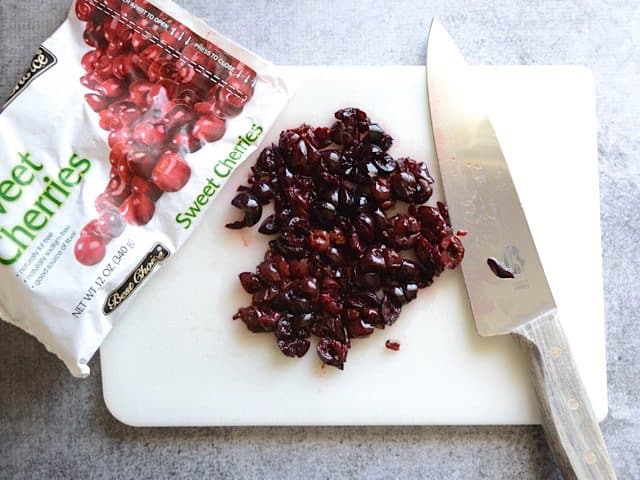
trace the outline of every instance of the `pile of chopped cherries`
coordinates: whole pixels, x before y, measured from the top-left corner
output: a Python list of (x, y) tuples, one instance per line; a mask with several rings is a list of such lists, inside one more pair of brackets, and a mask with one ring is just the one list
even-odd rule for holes
[[(279, 143), (263, 150), (252, 170), (248, 186), (242, 186), (231, 204), (244, 212), (244, 219), (226, 226), (235, 229), (252, 226), (261, 221), (263, 205), (274, 203), (276, 211), (262, 222), (259, 232), (275, 236), (255, 273), (245, 272), (239, 275), (242, 287), (253, 296), (251, 306), (239, 309), (234, 318), (242, 320), (251, 332), (274, 332), (279, 347), (286, 356), (301, 357), (310, 349), (310, 336), (320, 337), (316, 350), (322, 362), (343, 370), (351, 339), (370, 335), (374, 329), (392, 325), (398, 319), (403, 305), (415, 299), (419, 289), (429, 286), (446, 268), (455, 269), (463, 259), (464, 248), (460, 239), (452, 230), (445, 205), (439, 202), (434, 206), (425, 205), (432, 195), (433, 180), (425, 164), (408, 158), (394, 159), (388, 152), (393, 140), (360, 109), (346, 108), (334, 114), (337, 120), (331, 128), (315, 128), (305, 125), (281, 133)], [(402, 255), (406, 251), (413, 259)]]

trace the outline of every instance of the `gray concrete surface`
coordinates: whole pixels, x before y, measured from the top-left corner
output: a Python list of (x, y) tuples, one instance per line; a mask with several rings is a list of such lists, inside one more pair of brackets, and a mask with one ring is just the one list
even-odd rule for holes
[[(640, 226), (640, 9), (634, 0), (488, 0), (304, 1), (229, 2), (200, 0), (180, 0), (183, 5), (208, 21), (216, 28), (279, 64), (416, 64), (424, 61), (426, 27), (433, 14), (441, 19), (472, 63), (501, 64), (584, 64), (594, 70), (598, 84), (599, 145), (610, 412), (602, 426), (620, 479), (640, 479), (640, 291), (638, 284)], [(392, 478), (467, 479), (560, 479), (539, 427), (295, 428), (135, 429), (122, 425), (109, 415), (102, 400), (99, 361), (92, 361), (93, 376), (86, 381), (75, 380), (36, 341), (15, 328), (0, 322), (0, 479), (161, 478), (387, 479)], [(6, 97), (36, 47), (64, 18), (69, 0), (1, 0), (0, 5), (0, 97)], [(571, 248), (571, 242), (580, 241), (580, 231), (572, 239), (558, 239), (558, 248)]]

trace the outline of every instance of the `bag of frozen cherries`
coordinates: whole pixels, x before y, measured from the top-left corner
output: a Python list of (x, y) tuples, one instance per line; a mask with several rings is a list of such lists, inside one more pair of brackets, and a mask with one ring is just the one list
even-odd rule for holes
[(76, 0), (66, 21), (40, 48), (0, 114), (0, 317), (36, 336), (51, 351), (58, 355), (76, 377), (89, 374), (88, 362), (143, 282), (186, 241), (235, 168), (254, 151), (290, 97), (287, 86), (274, 66), (222, 36), (169, 0)]

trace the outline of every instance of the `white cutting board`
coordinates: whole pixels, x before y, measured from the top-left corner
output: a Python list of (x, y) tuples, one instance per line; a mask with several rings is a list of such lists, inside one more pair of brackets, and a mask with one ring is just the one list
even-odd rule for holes
[[(460, 271), (448, 271), (405, 308), (397, 324), (368, 338), (353, 341), (345, 371), (322, 367), (313, 349), (301, 360), (283, 357), (270, 334), (250, 334), (242, 323), (230, 320), (238, 306), (246, 306), (250, 300), (237, 281), (238, 272), (253, 270), (263, 255), (267, 239), (252, 229), (238, 233), (223, 229), (224, 224), (239, 215), (229, 204), (239, 183), (245, 183), (251, 158), (236, 173), (189, 242), (147, 283), (101, 349), (104, 397), (109, 410), (122, 422), (137, 426), (468, 424), (528, 424), (540, 422), (524, 358), (509, 337), (480, 338), (475, 331)], [(526, 212), (577, 363), (598, 418), (606, 417), (607, 407), (594, 81), (591, 73), (582, 67), (478, 67), (475, 71), (485, 85), (494, 121)], [(425, 160), (437, 180), (439, 176), (427, 119), (424, 67), (290, 67), (291, 72), (302, 77), (298, 92), (267, 139), (274, 141), (280, 130), (306, 122), (316, 125), (331, 125), (333, 111), (345, 106), (361, 106), (396, 139), (391, 154)], [(387, 338), (399, 339), (402, 349), (396, 353), (383, 347)], [(443, 198), (438, 186), (434, 197)]]

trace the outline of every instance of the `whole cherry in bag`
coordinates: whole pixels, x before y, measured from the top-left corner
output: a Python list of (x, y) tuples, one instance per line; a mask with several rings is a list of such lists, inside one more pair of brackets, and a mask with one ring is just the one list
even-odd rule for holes
[(64, 361), (74, 375), (85, 376), (89, 373), (88, 363), (138, 288), (158, 266), (181, 247), (238, 164), (245, 160), (255, 149), (290, 97), (287, 86), (274, 66), (222, 36), (168, 0), (76, 0), (66, 21), (40, 48), (0, 115), (0, 317), (32, 334)]

